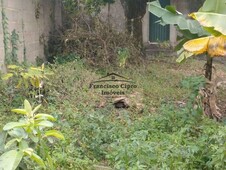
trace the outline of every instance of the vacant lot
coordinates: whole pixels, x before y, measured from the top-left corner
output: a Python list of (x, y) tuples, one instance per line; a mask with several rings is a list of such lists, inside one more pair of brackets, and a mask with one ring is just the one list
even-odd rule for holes
[[(203, 115), (200, 105), (197, 99), (198, 91), (205, 83), (203, 76), (203, 67), (205, 62), (202, 60), (188, 59), (184, 64), (176, 64), (174, 57), (155, 56), (148, 59), (142, 64), (138, 66), (130, 66), (126, 68), (103, 68), (99, 69), (88, 68), (81, 59), (63, 64), (56, 64), (48, 66), (54, 74), (49, 76), (46, 84), (43, 105), (41, 112), (50, 114), (57, 118), (55, 125), (55, 129), (60, 130), (65, 137), (65, 141), (56, 141), (55, 145), (49, 144), (50, 150), (57, 169), (123, 169), (128, 170), (165, 169), (224, 169), (226, 165), (225, 141), (226, 129), (224, 122), (217, 122), (208, 118)], [(127, 108), (115, 108), (113, 100), (105, 98), (89, 88), (90, 83), (107, 74), (112, 72), (120, 74), (133, 80), (138, 87), (126, 97), (130, 101)], [(6, 122), (15, 121), (20, 117), (10, 112), (11, 109), (21, 107), (24, 97), (19, 94), (14, 95), (13, 98), (9, 98), (10, 88), (2, 82), (1, 86), (0, 123), (1, 129)], [(220, 63), (215, 64), (216, 71), (219, 81), (225, 79), (226, 71), (224, 65)], [(222, 87), (218, 101), (223, 109), (224, 108), (226, 93)], [(29, 100), (35, 102), (34, 97)]]

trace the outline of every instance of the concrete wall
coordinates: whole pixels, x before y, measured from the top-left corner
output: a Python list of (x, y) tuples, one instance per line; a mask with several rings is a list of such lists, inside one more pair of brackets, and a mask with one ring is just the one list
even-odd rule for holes
[[(125, 17), (123, 8), (121, 4), (120, 0), (116, 0), (115, 3), (110, 5), (110, 12), (108, 6), (103, 7), (100, 13), (100, 16), (103, 21), (108, 22), (108, 14), (109, 16), (110, 22), (112, 26), (116, 29), (121, 32), (121, 31), (125, 31), (126, 28), (125, 23), (126, 19)], [(149, 41), (149, 12), (146, 12), (146, 13), (142, 20), (143, 25), (142, 29), (143, 33), (143, 41), (144, 43)]]
[(144, 44), (148, 42), (149, 42), (149, 15), (148, 8), (147, 6), (146, 12), (142, 20), (142, 28), (143, 38), (143, 42)]
[[(120, 31), (124, 31), (125, 29), (125, 17), (124, 13), (120, 0), (116, 0), (116, 2), (110, 6), (110, 21), (113, 26), (114, 27), (118, 30)], [(184, 14), (186, 14), (190, 13), (189, 9), (190, 5), (188, 1), (186, 0), (171, 0), (171, 5), (177, 6), (176, 7), (176, 9)], [(149, 42), (149, 14), (148, 7), (147, 7), (145, 16), (144, 16), (142, 20), (143, 24), (143, 40), (144, 44), (148, 42)], [(169, 39), (171, 44), (173, 45), (177, 44), (176, 43), (177, 32), (174, 26), (170, 26), (170, 35)], [(108, 12), (108, 8), (106, 5), (102, 10), (100, 15), (103, 20), (106, 21), (107, 21)]]
[(101, 11), (100, 14), (101, 19), (106, 22), (108, 22), (108, 16), (109, 18), (110, 23), (112, 26), (113, 27), (119, 31), (124, 31), (125, 29), (125, 17), (123, 8), (121, 4), (120, 0), (116, 0), (115, 3), (110, 5), (110, 7), (109, 9), (108, 5), (104, 6)]
[[(44, 46), (47, 42), (49, 33), (55, 26), (61, 25), (62, 21), (61, 20), (61, 0), (0, 0), (0, 11), (4, 10), (7, 18), (9, 19), (7, 21), (8, 29), (6, 30), (10, 35), (14, 29), (19, 36), (18, 46), (18, 50), (17, 55), (20, 62), (25, 58), (30, 62), (34, 62), (36, 57), (44, 58)], [(2, 68), (4, 61), (4, 45), (3, 41), (4, 37), (2, 23), (3, 22), (2, 18), (2, 14), (0, 14), (0, 65)], [(9, 42), (8, 47), (10, 51), (11, 45)]]

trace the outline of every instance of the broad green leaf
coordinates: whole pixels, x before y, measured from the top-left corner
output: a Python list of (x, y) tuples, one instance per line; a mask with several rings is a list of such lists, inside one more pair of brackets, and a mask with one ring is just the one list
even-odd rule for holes
[(226, 14), (226, 0), (205, 0), (204, 4), (203, 5), (199, 10), (199, 12), (206, 12), (215, 13)]
[(39, 138), (32, 134), (29, 135), (29, 136), (34, 143), (38, 143), (39, 142)]
[(53, 123), (49, 121), (45, 120), (46, 121), (42, 121), (34, 125), (37, 126), (41, 126), (48, 127), (52, 127), (53, 125)]
[(22, 151), (26, 154), (26, 155), (31, 156), (34, 151), (32, 148), (27, 148)]
[(23, 84), (25, 87), (25, 88), (29, 88), (29, 82), (28, 81), (24, 81)]
[(37, 106), (33, 109), (32, 114), (33, 116), (34, 114), (34, 113), (38, 111), (41, 106), (41, 104)]
[(8, 134), (12, 137), (18, 138), (22, 138), (26, 139), (28, 136), (24, 129), (20, 127), (19, 128), (15, 128), (9, 131), (8, 130)]
[(63, 134), (56, 130), (48, 130), (50, 131), (46, 131), (45, 135), (46, 137), (51, 136), (55, 137), (59, 139), (65, 140), (64, 136), (63, 135)]
[(14, 109), (10, 111), (21, 114), (27, 115), (27, 111), (24, 109)]
[(221, 35), (223, 34), (218, 31), (214, 30), (214, 27), (204, 27), (204, 29), (208, 32), (212, 34), (210, 35), (216, 36), (216, 37)]
[(10, 69), (16, 69), (20, 68), (20, 66), (14, 65), (8, 65), (7, 68)]
[(19, 141), (18, 140), (16, 137), (15, 139), (13, 139), (7, 142), (5, 146), (5, 149), (7, 149), (15, 143)]
[(24, 153), (25, 154), (29, 156), (30, 156), (30, 158), (38, 164), (43, 167), (45, 167), (44, 161), (42, 160), (40, 156), (38, 156), (35, 152), (34, 154), (34, 150), (32, 148), (28, 148), (23, 151)]
[(6, 124), (3, 128), (3, 130), (8, 131), (6, 130), (10, 130), (14, 128), (21, 127), (25, 127), (28, 125), (26, 123), (18, 122), (10, 122)]
[(19, 79), (18, 82), (18, 83), (15, 88), (19, 89), (20, 88), (21, 88), (23, 81), (23, 79)]
[(220, 32), (221, 33), (225, 35), (226, 35), (226, 23), (224, 22), (222, 22), (226, 20), (226, 14), (213, 13), (203, 12), (196, 12), (191, 14), (191, 16), (199, 22), (202, 26), (207, 27), (206, 31), (212, 31), (209, 33), (214, 34), (216, 34)]
[(48, 114), (43, 114), (39, 113), (41, 114), (37, 114), (33, 117), (36, 119), (45, 119), (53, 121), (57, 120), (52, 116)]
[(42, 167), (45, 167), (44, 161), (42, 160), (40, 156), (39, 156), (33, 152), (31, 156), (31, 159), (36, 162), (36, 163)]
[(184, 61), (186, 58), (183, 52), (182, 52), (177, 59), (176, 62), (180, 63)]
[(167, 8), (166, 9), (162, 8), (159, 2), (160, 1), (155, 1), (148, 3), (149, 7), (149, 12), (150, 12), (160, 18), (161, 18), (161, 21), (165, 24), (169, 24), (177, 26), (179, 30), (186, 30), (190, 32), (192, 34), (196, 34), (199, 36), (208, 35), (208, 34), (201, 26), (196, 20), (194, 20), (187, 18), (179, 12), (175, 10), (175, 8), (167, 6)]
[(32, 78), (31, 77), (30, 82), (33, 87), (36, 87), (35, 82), (36, 81)]
[(39, 88), (40, 84), (40, 82), (39, 78), (35, 77), (34, 77), (30, 79), (30, 81), (32, 85), (33, 86), (37, 88)]
[(165, 9), (166, 9), (172, 13), (175, 14), (182, 14), (176, 10), (175, 6), (166, 6)]
[(5, 131), (1, 131), (3, 132), (0, 132), (0, 153), (4, 151), (5, 143), (7, 137), (7, 133)]
[(226, 23), (221, 21), (225, 21), (226, 15), (226, 0), (206, 0), (203, 5), (199, 10), (200, 11), (191, 14), (191, 16), (197, 20), (204, 28), (204, 29), (210, 33), (215, 36), (220, 36), (218, 35), (222, 34), (226, 35), (225, 33)]
[(30, 67), (31, 70), (33, 70), (41, 72), (43, 71), (42, 68)]
[(24, 102), (24, 107), (26, 111), (28, 116), (32, 116), (34, 115), (31, 115), (32, 109), (31, 105), (28, 100), (25, 99)]
[(5, 74), (2, 78), (3, 80), (7, 80), (11, 78), (12, 76), (13, 78), (13, 74), (11, 73), (7, 73), (9, 74)]
[(29, 147), (28, 142), (24, 140), (21, 140), (19, 147), (22, 151), (23, 150)]
[(41, 70), (44, 71), (45, 66), (44, 62), (41, 66)]
[(193, 53), (186, 51), (182, 48), (179, 52), (178, 54), (179, 56), (176, 61), (176, 62), (180, 63), (187, 59), (188, 58), (194, 55)]
[(30, 78), (29, 74), (25, 72), (24, 72), (22, 74), (21, 72), (21, 76), (24, 77), (22, 78), (26, 80)]
[(34, 68), (32, 67), (28, 69), (28, 73), (30, 77), (34, 78), (34, 76), (39, 77), (37, 78), (41, 78), (43, 74), (42, 75), (42, 70), (38, 68)]
[(2, 155), (0, 157), (0, 169), (3, 170), (15, 170), (18, 166), (23, 157), (23, 152), (15, 150), (11, 150), (7, 152), (6, 152)]

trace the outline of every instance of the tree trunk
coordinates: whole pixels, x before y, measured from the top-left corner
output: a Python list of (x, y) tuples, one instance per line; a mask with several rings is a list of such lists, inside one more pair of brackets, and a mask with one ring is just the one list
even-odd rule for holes
[(212, 64), (213, 58), (211, 57), (207, 54), (206, 55), (207, 61), (205, 71), (205, 76), (210, 82), (212, 78)]
[(146, 12), (146, 10), (147, 0), (120, 0), (124, 10), (124, 12), (126, 19), (126, 28), (129, 34), (134, 37), (137, 41), (138, 44), (142, 45), (142, 19)]
[(142, 35), (142, 20), (138, 18), (137, 19), (133, 19), (129, 20), (126, 21), (126, 28), (129, 34), (134, 37), (137, 41), (137, 44), (142, 44), (143, 40)]

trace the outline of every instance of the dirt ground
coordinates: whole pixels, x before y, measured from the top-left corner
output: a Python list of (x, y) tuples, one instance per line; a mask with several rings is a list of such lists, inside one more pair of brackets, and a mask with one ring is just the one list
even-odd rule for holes
[[(148, 50), (148, 56), (150, 60), (150, 61), (159, 63), (166, 64), (168, 68), (169, 70), (169, 68), (176, 72), (181, 72), (185, 75), (187, 76), (196, 75), (204, 75), (205, 69), (204, 71), (204, 66), (206, 62), (205, 57), (206, 56), (197, 56), (190, 59), (184, 63), (180, 64), (176, 63), (176, 55), (174, 52), (170, 51), (166, 53), (165, 51), (159, 52), (154, 51), (152, 54), (152, 50)], [(225, 119), (226, 115), (226, 57), (215, 57), (213, 60), (213, 68), (212, 83), (216, 85), (216, 104), (219, 109), (219, 111)], [(158, 57), (161, 56), (163, 57)]]

